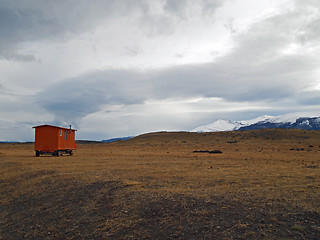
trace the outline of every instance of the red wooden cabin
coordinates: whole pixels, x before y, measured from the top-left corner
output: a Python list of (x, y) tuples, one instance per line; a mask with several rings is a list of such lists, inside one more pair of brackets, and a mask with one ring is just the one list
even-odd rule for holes
[(68, 154), (71, 156), (76, 148), (75, 137), (75, 133), (76, 129), (71, 129), (71, 124), (69, 129), (67, 128), (49, 125), (42, 125), (38, 126), (35, 126), (35, 141), (35, 147), (36, 157), (38, 157), (42, 154), (51, 154), (54, 156), (59, 156), (64, 153)]

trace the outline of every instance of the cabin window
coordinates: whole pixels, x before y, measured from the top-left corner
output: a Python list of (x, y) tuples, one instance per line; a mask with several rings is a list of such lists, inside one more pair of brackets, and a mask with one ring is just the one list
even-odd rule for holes
[(60, 130), (60, 136), (62, 136), (62, 130)]
[(67, 140), (67, 135), (68, 135), (67, 131), (65, 131), (65, 135), (64, 136), (65, 140)]

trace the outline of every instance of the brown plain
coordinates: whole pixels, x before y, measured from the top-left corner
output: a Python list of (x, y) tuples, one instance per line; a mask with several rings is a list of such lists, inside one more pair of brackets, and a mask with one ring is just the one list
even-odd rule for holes
[[(37, 159), (34, 155), (34, 143), (0, 143), (0, 223), (1, 227), (0, 239), (320, 239), (320, 131), (314, 131), (273, 129), (212, 133), (166, 132), (145, 134), (129, 140), (110, 143), (78, 143), (74, 156), (64, 156), (60, 157), (42, 156)], [(192, 152), (198, 150), (221, 150), (222, 154)]]

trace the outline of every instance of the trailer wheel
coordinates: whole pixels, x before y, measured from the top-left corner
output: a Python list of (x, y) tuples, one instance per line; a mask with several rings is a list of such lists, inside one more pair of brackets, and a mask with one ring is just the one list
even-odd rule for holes
[(70, 154), (71, 157), (73, 155), (73, 151), (71, 149), (69, 154)]
[(38, 157), (40, 156), (40, 151), (36, 151), (35, 156)]
[(57, 157), (61, 156), (61, 155), (60, 151), (54, 151), (53, 153), (52, 151), (52, 156), (56, 156)]

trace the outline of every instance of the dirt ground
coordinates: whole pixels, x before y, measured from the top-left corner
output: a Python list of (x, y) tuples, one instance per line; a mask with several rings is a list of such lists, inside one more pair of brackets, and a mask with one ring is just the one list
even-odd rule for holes
[(78, 148), (73, 156), (52, 157), (48, 156), (35, 157), (32, 143), (10, 143), (0, 144), (0, 239), (175, 239), (320, 239), (320, 131), (267, 129), (263, 130), (211, 133), (164, 132), (147, 134), (125, 141), (110, 143), (77, 143)]

